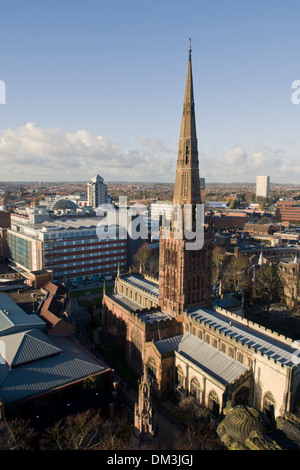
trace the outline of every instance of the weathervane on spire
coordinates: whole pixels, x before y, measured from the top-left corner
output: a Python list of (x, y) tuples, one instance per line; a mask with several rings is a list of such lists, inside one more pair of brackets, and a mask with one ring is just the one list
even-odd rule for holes
[(191, 38), (189, 38), (189, 52), (191, 52)]

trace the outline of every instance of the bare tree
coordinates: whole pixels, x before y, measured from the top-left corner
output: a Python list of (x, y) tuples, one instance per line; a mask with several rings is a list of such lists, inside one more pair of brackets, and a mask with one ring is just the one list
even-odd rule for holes
[(283, 284), (277, 269), (276, 265), (265, 265), (256, 271), (255, 281), (253, 289), (253, 299), (264, 305), (265, 313), (268, 314), (270, 309), (271, 304), (282, 299), (283, 293)]
[(92, 410), (88, 410), (88, 411), (74, 415), (70, 415), (63, 419), (57, 421), (51, 428), (47, 428), (43, 436), (43, 449), (56, 450), (90, 450), (96, 447), (101, 441), (102, 434), (101, 429), (103, 422), (99, 412)]
[(100, 416), (100, 412), (91, 409), (85, 412), (69, 416), (56, 422), (51, 428), (47, 428), (42, 437), (41, 441), (43, 450), (123, 450), (130, 449), (131, 445), (131, 429), (126, 420), (115, 419), (112, 421), (106, 421)]
[(2, 428), (0, 434), (0, 449), (19, 450), (32, 450), (34, 447), (34, 441), (37, 435), (35, 431), (31, 426), (29, 420), (26, 420), (19, 417), (15, 417), (15, 418), (7, 422), (7, 421), (2, 422)]
[(244, 256), (240, 255), (238, 256), (234, 256), (227, 265), (223, 280), (223, 285), (226, 290), (231, 292), (238, 293), (244, 292), (248, 290), (250, 286), (251, 279), (249, 269), (249, 260)]
[(140, 271), (141, 270), (143, 274), (146, 271), (147, 265), (149, 259), (152, 254), (151, 250), (148, 244), (148, 243), (145, 242), (138, 250), (134, 257), (134, 266), (136, 271)]
[(227, 257), (225, 253), (217, 252), (216, 251), (213, 255), (212, 270), (212, 282), (213, 286), (216, 286), (218, 281), (222, 284), (222, 279), (224, 274), (227, 260)]

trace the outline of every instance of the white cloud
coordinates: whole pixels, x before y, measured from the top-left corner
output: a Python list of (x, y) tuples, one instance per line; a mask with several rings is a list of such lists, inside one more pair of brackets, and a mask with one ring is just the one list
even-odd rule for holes
[[(79, 130), (73, 133), (65, 132), (60, 129), (43, 129), (33, 123), (29, 123), (16, 129), (7, 129), (0, 134), (0, 181), (40, 180), (47, 181), (88, 180), (98, 172), (107, 180), (174, 182), (176, 169), (177, 149), (172, 150), (168, 143), (144, 137), (137, 137), (134, 148), (124, 149), (115, 142), (105, 137), (92, 135), (85, 130)], [(200, 176), (205, 177), (208, 182), (254, 182), (258, 174), (270, 175), (272, 181), (293, 182), (298, 182), (300, 177), (300, 160), (295, 146), (291, 149), (291, 143), (287, 141), (282, 143), (280, 148), (273, 148), (261, 142), (256, 142), (251, 150), (238, 147), (227, 150), (222, 156), (214, 150), (211, 154), (199, 152)]]
[(229, 165), (240, 166), (238, 165), (243, 165), (245, 164), (247, 160), (247, 156), (246, 152), (239, 148), (237, 148), (227, 152), (224, 157), (225, 162)]
[(201, 176), (206, 177), (208, 181), (223, 182), (256, 182), (256, 176), (260, 174), (270, 176), (274, 182), (291, 182), (298, 183), (300, 176), (300, 160), (298, 156), (290, 155), (290, 142), (285, 142), (289, 149), (279, 148), (273, 148), (261, 142), (256, 142), (251, 151), (246, 151), (238, 147), (228, 151), (221, 157), (216, 158), (208, 155), (199, 155), (200, 167)]
[(0, 136), (0, 180), (34, 180), (38, 179), (47, 180), (88, 180), (96, 173), (100, 173), (107, 180), (115, 179), (124, 180), (140, 179), (142, 181), (169, 180), (170, 172), (175, 174), (176, 158), (171, 158), (167, 155), (169, 151), (163, 143), (143, 139), (143, 143), (147, 144), (147, 148), (123, 150), (118, 144), (102, 136), (93, 136), (85, 130), (79, 130), (73, 133), (63, 131), (59, 129), (43, 129), (32, 123), (28, 123), (24, 126), (20, 126), (17, 130), (7, 129)]

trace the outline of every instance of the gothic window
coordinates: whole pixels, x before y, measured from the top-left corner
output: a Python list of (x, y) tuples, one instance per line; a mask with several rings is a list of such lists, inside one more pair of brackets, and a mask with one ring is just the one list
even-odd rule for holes
[(270, 409), (271, 407), (275, 407), (275, 400), (273, 394), (271, 392), (267, 392), (264, 396), (263, 401), (263, 409)]
[(152, 376), (155, 380), (156, 378), (156, 365), (155, 360), (151, 357), (150, 356), (148, 363), (148, 369), (150, 376)]
[(234, 358), (234, 348), (230, 347), (228, 353), (228, 355), (232, 358)]
[(184, 388), (184, 385), (185, 379), (183, 371), (180, 365), (176, 367), (176, 385), (177, 385), (182, 388)]
[(199, 381), (195, 378), (197, 377), (193, 377), (191, 381), (190, 388), (190, 395), (197, 399), (199, 402), (200, 400), (200, 393), (201, 391)]
[(216, 416), (220, 415), (219, 414), (220, 405), (219, 404), (219, 400), (216, 392), (215, 391), (211, 391), (209, 394), (208, 399), (208, 409)]
[(244, 359), (244, 357), (242, 353), (240, 352), (238, 352), (237, 355), (237, 360), (242, 363), (243, 363)]

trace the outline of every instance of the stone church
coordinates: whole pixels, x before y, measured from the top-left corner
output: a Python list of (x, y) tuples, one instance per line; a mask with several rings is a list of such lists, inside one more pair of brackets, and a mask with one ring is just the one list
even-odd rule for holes
[[(203, 246), (197, 250), (186, 249), (188, 241), (182, 228), (185, 218), (192, 228), (197, 224), (197, 207), (202, 204), (200, 185), (192, 70), (191, 45), (189, 51), (187, 76), (183, 108), (173, 203), (180, 210), (173, 214), (167, 238), (162, 227), (160, 232), (159, 281), (140, 274), (118, 274), (113, 293), (103, 295), (103, 327), (108, 330), (114, 328), (118, 333), (119, 346), (123, 348), (128, 366), (138, 375), (142, 375), (145, 362), (153, 379), (153, 390), (160, 399), (176, 394), (179, 398), (192, 396), (217, 416), (222, 412), (229, 401), (235, 405), (249, 405), (261, 410), (271, 410), (278, 416), (287, 411), (296, 412), (300, 405), (300, 382), (299, 347), (289, 338), (280, 335), (220, 308), (212, 308), (211, 298), (212, 228), (210, 223), (203, 226)], [(187, 205), (192, 208), (188, 219), (183, 209)]]

